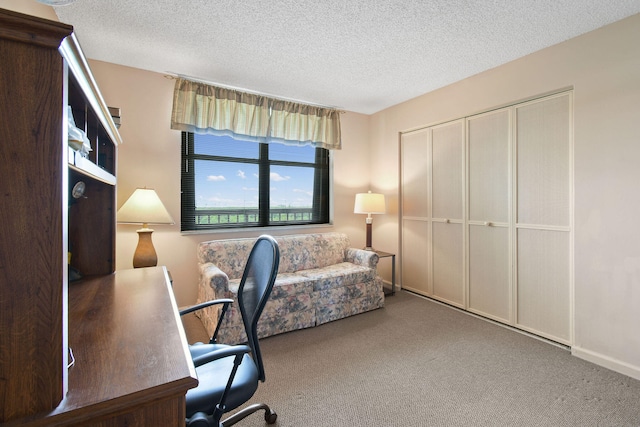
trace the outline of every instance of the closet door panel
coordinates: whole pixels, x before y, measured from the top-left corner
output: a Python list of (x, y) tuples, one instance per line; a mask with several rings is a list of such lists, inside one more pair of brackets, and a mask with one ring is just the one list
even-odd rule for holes
[(569, 264), (570, 245), (569, 232), (520, 229), (518, 233), (518, 262), (517, 269), (518, 273), (517, 298), (517, 325), (530, 331), (564, 343), (569, 343), (570, 337), (570, 294), (569, 289), (570, 273)]
[(525, 224), (539, 224), (557, 226), (570, 226), (570, 149), (570, 94), (528, 104), (516, 109), (517, 147), (517, 222)]
[(432, 134), (432, 218), (463, 220), (463, 201), (464, 195), (463, 191), (464, 139), (464, 121), (459, 121), (434, 128)]
[(432, 239), (432, 279), (433, 297), (443, 301), (464, 308), (464, 244), (463, 229), (464, 209), (463, 175), (464, 167), (464, 121), (460, 120), (437, 126), (433, 128), (431, 137), (432, 151), (432, 183), (431, 187), (432, 201), (431, 221)]
[(430, 129), (424, 129), (407, 133), (401, 136), (402, 197), (402, 224), (401, 281), (402, 287), (424, 295), (431, 295), (429, 275), (430, 246), (429, 225), (429, 207), (428, 194), (430, 177), (429, 170), (429, 141)]
[(464, 306), (464, 263), (463, 226), (462, 224), (434, 222), (432, 226), (433, 274), (433, 296), (450, 304), (462, 307)]
[(517, 201), (516, 213), (517, 241), (517, 325), (522, 328), (557, 341), (571, 344), (571, 271), (571, 94), (566, 93), (525, 104), (516, 108), (517, 159), (516, 163)]
[(510, 324), (510, 300), (512, 295), (510, 290), (509, 245), (509, 231), (507, 227), (499, 227), (477, 226), (471, 225), (469, 231), (469, 310), (477, 313)]
[(511, 299), (510, 236), (509, 232), (510, 210), (510, 111), (506, 109), (468, 118), (469, 183), (468, 187), (469, 209), (468, 235), (469, 243), (468, 279), (469, 309), (475, 312), (506, 323), (512, 323), (511, 314)]
[(421, 130), (402, 135), (401, 143), (402, 157), (402, 213), (403, 217), (411, 217), (428, 218), (428, 190), (429, 176), (428, 161), (429, 157), (428, 130)]
[(509, 219), (509, 187), (510, 177), (509, 172), (510, 114), (507, 109), (473, 117), (468, 120), (469, 160), (469, 220), (507, 223)]
[(431, 291), (429, 288), (429, 270), (428, 263), (430, 251), (429, 249), (428, 228), (428, 221), (420, 220), (403, 219), (402, 262), (402, 288), (407, 289), (425, 295), (430, 295)]

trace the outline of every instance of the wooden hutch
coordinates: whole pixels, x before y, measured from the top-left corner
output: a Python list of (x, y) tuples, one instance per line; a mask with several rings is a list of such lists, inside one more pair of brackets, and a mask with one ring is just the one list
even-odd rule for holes
[[(0, 9), (0, 142), (0, 425), (89, 425), (108, 426), (125, 425), (184, 426), (184, 393), (197, 382), (166, 269), (159, 267), (115, 272), (116, 183), (117, 149), (121, 139), (70, 26), (61, 23)], [(83, 156), (68, 145), (68, 114), (91, 142), (91, 151)]]

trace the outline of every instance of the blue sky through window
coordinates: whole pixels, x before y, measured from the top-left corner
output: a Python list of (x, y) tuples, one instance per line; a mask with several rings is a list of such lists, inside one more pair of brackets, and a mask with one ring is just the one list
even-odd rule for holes
[[(194, 164), (195, 170), (195, 180), (196, 208), (258, 208), (258, 165), (246, 163), (195, 160)], [(272, 166), (270, 173), (270, 204), (271, 208), (282, 207), (312, 207), (314, 175), (314, 169), (309, 167), (281, 166)], [(195, 140), (195, 153), (257, 159), (259, 144), (234, 140), (229, 137), (199, 135)], [(289, 146), (281, 144), (270, 144), (270, 159), (306, 162), (314, 162), (315, 150), (313, 146)]]

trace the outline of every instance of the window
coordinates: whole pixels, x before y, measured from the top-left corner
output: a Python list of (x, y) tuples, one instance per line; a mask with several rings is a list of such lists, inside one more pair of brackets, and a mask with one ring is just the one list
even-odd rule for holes
[(271, 144), (239, 141), (227, 136), (220, 136), (182, 132), (182, 211), (181, 230), (184, 231), (329, 223), (329, 150), (310, 146), (294, 146), (275, 143)]

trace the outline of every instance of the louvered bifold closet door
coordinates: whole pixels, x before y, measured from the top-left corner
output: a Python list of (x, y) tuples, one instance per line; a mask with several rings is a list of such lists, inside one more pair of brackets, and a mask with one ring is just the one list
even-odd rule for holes
[(401, 278), (402, 288), (425, 295), (430, 295), (431, 291), (429, 287), (429, 266), (430, 246), (428, 196), (429, 170), (428, 164), (429, 156), (429, 129), (423, 129), (401, 135), (402, 205), (402, 241)]
[(571, 274), (571, 169), (571, 95), (566, 93), (516, 107), (516, 157), (517, 203), (516, 228), (517, 250), (517, 326), (535, 333), (567, 344), (571, 342), (571, 314), (570, 310)]
[(433, 127), (431, 136), (432, 152), (431, 158), (432, 178), (431, 232), (432, 238), (432, 283), (433, 297), (440, 300), (459, 307), (464, 308), (465, 299), (464, 274), (465, 270), (464, 243), (464, 185), (464, 119), (455, 122)]
[(510, 127), (510, 109), (505, 109), (471, 117), (467, 120), (468, 150), (468, 241), (468, 291), (469, 295), (468, 306), (469, 311), (506, 323), (511, 323), (511, 311), (510, 224)]

